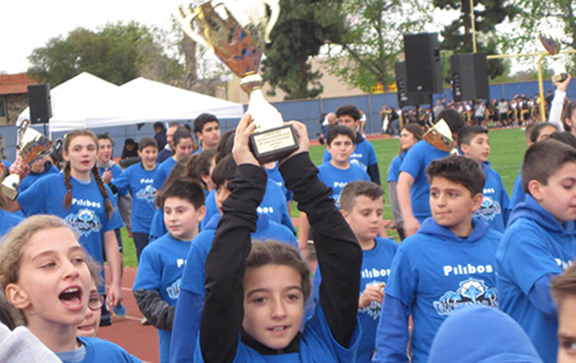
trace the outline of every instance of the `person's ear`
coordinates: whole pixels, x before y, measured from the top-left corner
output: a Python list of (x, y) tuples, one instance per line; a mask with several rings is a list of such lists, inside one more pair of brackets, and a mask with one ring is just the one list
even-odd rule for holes
[(206, 214), (206, 209), (205, 205), (203, 205), (197, 210), (198, 214), (198, 219), (197, 217), (198, 222), (202, 221), (204, 218)]
[(541, 202), (543, 199), (543, 185), (535, 179), (530, 181), (528, 185), (528, 189), (530, 194), (536, 201)]
[(346, 211), (341, 209), (341, 211), (340, 211), (342, 215), (345, 219), (347, 223), (350, 223), (349, 218), (349, 213)]
[(27, 294), (20, 285), (14, 283), (10, 283), (5, 289), (5, 293), (8, 300), (13, 305), (17, 308), (21, 310), (28, 308), (31, 304), (28, 298)]
[(468, 154), (470, 150), (470, 146), (466, 144), (461, 144), (460, 149), (461, 151), (465, 156), (468, 155)]
[(482, 206), (483, 200), (483, 194), (481, 193), (479, 193), (473, 197), (473, 200), (472, 211), (475, 212)]

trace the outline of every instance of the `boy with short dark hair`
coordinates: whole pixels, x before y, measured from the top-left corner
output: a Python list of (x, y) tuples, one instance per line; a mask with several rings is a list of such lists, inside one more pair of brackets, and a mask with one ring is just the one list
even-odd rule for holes
[[(338, 119), (339, 125), (345, 126), (351, 129), (353, 133), (353, 137), (354, 147), (353, 152), (350, 157), (350, 163), (358, 166), (370, 176), (370, 180), (380, 185), (381, 184), (377, 158), (374, 148), (371, 143), (364, 138), (362, 133), (358, 132), (360, 123), (361, 115), (360, 111), (354, 106), (349, 105), (339, 107), (336, 113)], [(323, 158), (323, 162), (326, 163), (331, 160), (332, 156), (330, 152), (326, 148)]]
[[(188, 256), (188, 262), (182, 276), (181, 293), (177, 308), (172, 344), (171, 359), (176, 362), (192, 360), (197, 339), (205, 294), (205, 262), (213, 242), (217, 227), (222, 215), (217, 212), (204, 226), (202, 230), (194, 240)], [(256, 223), (256, 230), (252, 234), (252, 241), (267, 241), (272, 240), (282, 242), (297, 248), (297, 240), (293, 233), (288, 227), (272, 221), (267, 213), (258, 213), (258, 219)], [(237, 166), (231, 154), (217, 163), (212, 175), (213, 182), (216, 186), (215, 202), (219, 210), (230, 194), (228, 184), (235, 178)]]
[[(363, 251), (363, 257), (361, 275), (361, 286), (358, 315), (362, 329), (362, 334), (358, 348), (356, 361), (360, 363), (369, 363), (375, 348), (375, 342), (377, 326), (382, 310), (382, 302), (385, 292), (384, 288), (387, 284), (393, 259), (399, 246), (395, 241), (378, 236), (378, 229), (382, 218), (384, 207), (383, 195), (385, 191), (378, 185), (369, 181), (353, 181), (345, 186), (340, 197), (340, 204), (341, 212), (353, 231)], [(318, 268), (313, 279), (313, 285), (314, 299), (318, 302), (318, 290), (321, 278)]]
[(141, 159), (141, 162), (128, 167), (119, 177), (113, 180), (113, 189), (118, 191), (120, 194), (130, 192), (132, 196), (132, 233), (138, 262), (144, 248), (148, 244), (150, 228), (156, 208), (154, 203), (156, 195), (156, 189), (152, 186), (157, 167), (156, 160), (157, 159), (158, 147), (155, 139), (148, 137), (141, 139), (138, 145), (138, 154)]
[(486, 182), (483, 189), (483, 201), (481, 207), (475, 214), (476, 217), (482, 218), (487, 221), (490, 227), (495, 229), (500, 232), (504, 232), (510, 211), (509, 203), (509, 198), (501, 179), (497, 171), (491, 168), (491, 164), (488, 160), (490, 153), (490, 144), (488, 134), (488, 129), (478, 126), (467, 126), (461, 130), (458, 136), (458, 146), (464, 155), (478, 163), (481, 167), (486, 177)]
[(576, 339), (576, 266), (575, 263), (559, 276), (555, 277), (552, 282), (552, 294), (558, 310), (558, 318), (559, 322), (558, 337), (559, 343), (558, 362), (563, 363), (574, 362), (576, 359), (574, 356), (574, 346)]
[(429, 351), (435, 334), (442, 322), (454, 311), (462, 306), (473, 304), (498, 307), (498, 293), (496, 289), (495, 254), (502, 235), (489, 227), (484, 220), (473, 217), (482, 204), (482, 189), (485, 183), (485, 176), (476, 162), (461, 156), (452, 156), (432, 162), (426, 171), (430, 185), (430, 205), (433, 217), (424, 221), (418, 233), (404, 240), (400, 246), (393, 262), (384, 300), (376, 340), (376, 352), (373, 362), (408, 362), (407, 352), (409, 333), (408, 318), (412, 315), (413, 323), (410, 350), (413, 363), (427, 362)]
[(170, 350), (171, 332), (175, 314), (176, 304), (179, 297), (181, 279), (192, 242), (198, 233), (198, 226), (205, 214), (204, 197), (204, 191), (199, 182), (185, 179), (178, 179), (171, 183), (162, 194), (161, 203), (164, 210), (164, 220), (169, 232), (163, 236), (155, 240), (143, 250), (133, 290), (139, 309), (149, 322), (158, 329), (160, 341), (160, 362), (166, 363), (170, 362)]
[[(525, 194), (522, 187), (522, 179), (521, 168), (520, 166), (518, 175), (515, 181), (512, 193), (510, 200), (510, 208), (511, 210), (518, 204), (524, 201), (525, 197)], [(531, 135), (532, 131), (536, 125), (541, 123), (532, 123), (527, 125), (525, 129), (525, 142), (529, 148), (533, 143), (531, 140)]]
[(219, 142), (221, 134), (220, 125), (219, 121), (216, 116), (208, 113), (202, 113), (196, 118), (194, 122), (193, 131), (195, 135), (199, 142), (199, 149), (195, 153), (197, 154), (207, 149), (213, 148), (217, 146)]
[(522, 167), (522, 182), (526, 197), (524, 202), (516, 206), (512, 213), (508, 226), (496, 255), (497, 262), (496, 267), (501, 310), (516, 320), (526, 331), (544, 362), (556, 362), (558, 345), (556, 334), (558, 325), (557, 310), (550, 293), (551, 277), (561, 274), (572, 262), (576, 257), (576, 231), (574, 222), (576, 218), (576, 149), (554, 140), (536, 142), (526, 152)]

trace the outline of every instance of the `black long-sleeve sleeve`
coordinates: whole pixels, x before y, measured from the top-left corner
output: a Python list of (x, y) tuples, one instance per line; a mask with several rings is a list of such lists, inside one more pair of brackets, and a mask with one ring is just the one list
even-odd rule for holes
[(377, 161), (376, 163), (368, 166), (367, 168), (367, 172), (372, 182), (377, 183), (375, 184), (381, 185), (381, 182), (379, 168)]
[(318, 261), (322, 272), (322, 282), (319, 289), (321, 303), (330, 329), (335, 340), (344, 347), (348, 347), (356, 324), (360, 286), (360, 274), (362, 262), (362, 251), (350, 227), (336, 207), (333, 199), (329, 197), (331, 193), (331, 189), (325, 186), (317, 177), (318, 170), (311, 161), (308, 153), (301, 153), (288, 160), (280, 166), (280, 171), (285, 181), (287, 188), (293, 192), (294, 199), (298, 204), (298, 208), (307, 214), (313, 232)]
[(205, 263), (206, 278), (205, 283), (206, 294), (205, 303), (200, 324), (200, 344), (205, 362), (216, 363), (225, 363), (232, 362), (236, 354), (244, 314), (243, 307), (243, 281), (246, 261), (251, 249), (251, 233), (256, 230), (257, 213), (256, 209), (261, 202), (266, 188), (267, 176), (263, 168), (253, 165), (244, 164), (238, 166), (234, 180), (229, 182), (228, 186), (231, 193), (222, 206), (223, 214), (218, 226), (212, 247)]
[(170, 306), (167, 302), (163, 300), (157, 292), (144, 289), (133, 291), (139, 309), (149, 322), (155, 327), (162, 330), (171, 331), (174, 320), (176, 306)]

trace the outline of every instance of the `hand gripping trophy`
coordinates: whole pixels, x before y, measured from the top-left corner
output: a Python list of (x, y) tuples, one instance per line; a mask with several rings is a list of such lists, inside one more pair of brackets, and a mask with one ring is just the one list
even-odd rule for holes
[[(270, 42), (269, 35), (279, 16), (279, 0), (208, 0), (194, 7), (189, 4), (180, 5), (175, 15), (186, 34), (196, 42), (210, 48), (231, 71), (241, 78), (240, 87), (250, 95), (248, 112), (257, 126), (250, 139), (252, 151), (260, 162), (264, 163), (280, 159), (298, 148), (296, 134), (292, 127), (284, 124), (282, 117), (278, 110), (265, 100), (261, 88), (263, 81), (258, 73), (266, 42)], [(270, 16), (266, 14), (269, 6)]]
[[(58, 149), (62, 146), (62, 142), (59, 138), (55, 143), (51, 141), (45, 136), (39, 132), (29, 127), (29, 120), (24, 120), (18, 129), (18, 146), (17, 144), (18, 154), (24, 163), (31, 164), (40, 158), (50, 154), (54, 150)], [(18, 194), (18, 188), (21, 181), (19, 174), (10, 174), (2, 183), (2, 191), (4, 195), (13, 200), (15, 200)]]

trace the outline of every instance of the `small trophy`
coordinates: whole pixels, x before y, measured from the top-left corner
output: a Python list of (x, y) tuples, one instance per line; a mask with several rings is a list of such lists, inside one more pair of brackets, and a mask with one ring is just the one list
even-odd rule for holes
[[(62, 145), (62, 141), (58, 139), (55, 143), (51, 141), (45, 136), (32, 128), (29, 128), (29, 120), (24, 120), (18, 130), (18, 143), (17, 147), (19, 155), (25, 163), (31, 164), (37, 160), (48, 155), (54, 150), (59, 149)], [(13, 200), (15, 200), (18, 193), (18, 188), (22, 178), (17, 174), (10, 174), (2, 183), (2, 191), (4, 195)]]
[(554, 75), (552, 77), (552, 82), (556, 83), (560, 83), (566, 80), (568, 76), (566, 69), (564, 65), (560, 60), (560, 56), (559, 55), (560, 51), (560, 47), (556, 40), (551, 37), (547, 37), (540, 33), (539, 38), (542, 44), (546, 50), (552, 57), (552, 67)]
[(442, 151), (448, 152), (452, 155), (458, 155), (458, 150), (456, 149), (451, 130), (450, 129), (447, 123), (444, 119), (438, 121), (432, 126), (428, 130), (423, 136), (423, 139), (427, 141), (429, 144)]
[[(262, 163), (278, 160), (298, 149), (298, 142), (293, 126), (284, 125), (283, 118), (277, 109), (265, 100), (261, 88), (263, 81), (258, 73), (266, 42), (269, 42), (269, 35), (279, 16), (279, 0), (208, 0), (194, 7), (189, 4), (181, 4), (175, 14), (186, 34), (196, 42), (210, 48), (232, 72), (241, 78), (240, 87), (250, 95), (248, 112), (257, 126), (250, 138), (250, 146), (257, 159)], [(270, 16), (267, 15), (266, 4), (270, 9)]]

